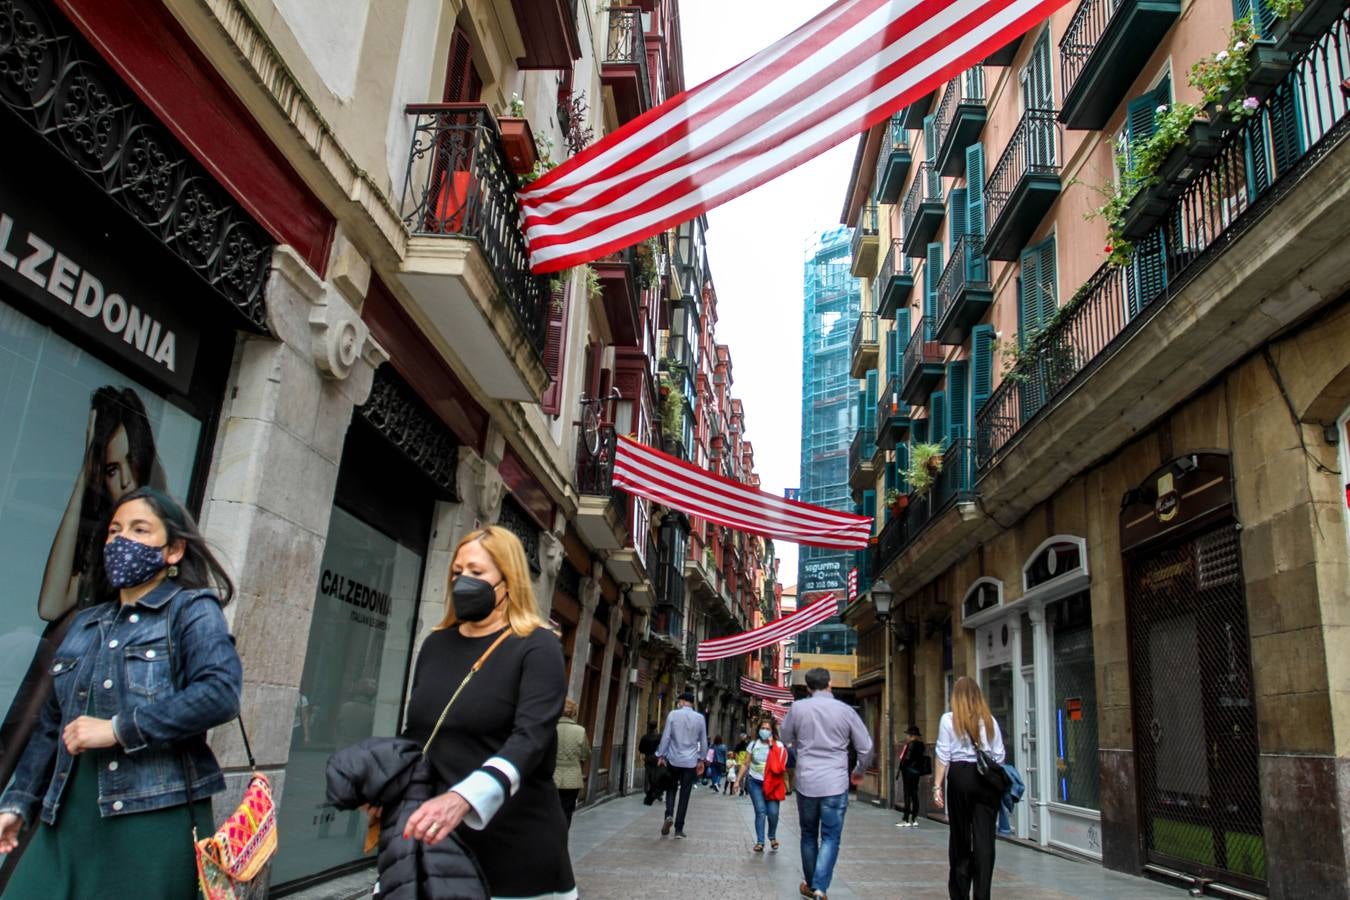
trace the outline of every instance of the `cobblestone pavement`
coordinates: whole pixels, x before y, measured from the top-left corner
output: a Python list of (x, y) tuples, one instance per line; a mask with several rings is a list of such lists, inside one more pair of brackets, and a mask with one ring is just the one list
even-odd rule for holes
[[(788, 900), (797, 897), (801, 873), (796, 809), (793, 796), (784, 801), (778, 835), (782, 846), (778, 852), (753, 853), (753, 810), (748, 797), (732, 797), (696, 787), (691, 798), (684, 841), (660, 835), (664, 806), (643, 807), (640, 794), (622, 798), (577, 813), (571, 829), (570, 846), (580, 894), (586, 900), (659, 900), (663, 898), (715, 897), (724, 900)], [(926, 819), (916, 828), (894, 828), (900, 816), (855, 801), (846, 815), (842, 852), (829, 893), (831, 900), (923, 900), (947, 897), (946, 825)], [(1149, 881), (1105, 870), (1095, 863), (1078, 862), (1000, 840), (996, 853), (995, 896), (1057, 900), (1083, 897), (1122, 900), (1180, 900), (1186, 892)]]

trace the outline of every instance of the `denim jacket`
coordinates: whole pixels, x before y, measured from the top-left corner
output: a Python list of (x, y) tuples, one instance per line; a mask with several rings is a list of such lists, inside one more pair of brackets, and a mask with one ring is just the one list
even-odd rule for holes
[(243, 670), (217, 597), (210, 590), (187, 590), (167, 579), (131, 607), (110, 601), (79, 612), (56, 653), (50, 670), (54, 688), (15, 770), (13, 781), (0, 799), (0, 812), (18, 813), (31, 828), (40, 801), (42, 821), (53, 826), (75, 761), (60, 738), (65, 726), (81, 715), (112, 720), (117, 746), (83, 752), (80, 765), (97, 765), (99, 815), (107, 817), (185, 804), (185, 768), (192, 773), (191, 798), (200, 799), (225, 789), (222, 772), (206, 741), (206, 731), (238, 715)]

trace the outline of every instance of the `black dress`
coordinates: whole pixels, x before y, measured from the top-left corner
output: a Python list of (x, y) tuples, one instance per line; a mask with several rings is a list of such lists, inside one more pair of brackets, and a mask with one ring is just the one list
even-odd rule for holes
[[(552, 633), (541, 627), (525, 638), (509, 637), (497, 648), (454, 703), (427, 755), (448, 790), (472, 775), (480, 787), (488, 776), (497, 782), (504, 801), (482, 830), (474, 830), (467, 819), (455, 832), (477, 856), (494, 898), (575, 898), (575, 883), (567, 848), (567, 827), (552, 776), (556, 751), (556, 727), (565, 697), (564, 664), (560, 642)], [(445, 704), (470, 668), (501, 632), (470, 639), (453, 628), (435, 632), (424, 641), (416, 666), (405, 735), (421, 743), (429, 735)], [(519, 786), (510, 794), (510, 779), (502, 770), (511, 767), (518, 773)]]

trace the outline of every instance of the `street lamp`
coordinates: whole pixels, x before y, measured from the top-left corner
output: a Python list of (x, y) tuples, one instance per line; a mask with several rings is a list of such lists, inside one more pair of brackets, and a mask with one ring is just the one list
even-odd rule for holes
[(892, 710), (893, 700), (891, 690), (891, 639), (889, 622), (892, 610), (893, 592), (889, 584), (882, 578), (872, 583), (871, 594), (875, 617), (882, 627), (884, 648), (883, 717), (882, 731), (884, 738), (882, 764), (879, 769), (885, 781), (885, 789), (883, 793), (887, 800), (887, 812), (894, 810), (894, 780), (891, 767), (894, 754)]

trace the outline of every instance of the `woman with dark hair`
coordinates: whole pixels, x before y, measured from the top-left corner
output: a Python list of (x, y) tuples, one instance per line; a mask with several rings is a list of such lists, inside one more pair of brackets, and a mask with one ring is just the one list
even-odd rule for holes
[(780, 802), (785, 798), (786, 747), (778, 740), (778, 724), (772, 716), (765, 716), (758, 722), (756, 738), (747, 745), (747, 763), (740, 774), (738, 787), (750, 795), (755, 813), (756, 842), (752, 852), (762, 853), (764, 849), (766, 821), (768, 826), (768, 839), (773, 851), (780, 849), (776, 834), (779, 821)]
[(933, 800), (936, 808), (947, 808), (949, 821), (949, 897), (953, 900), (968, 900), (973, 893), (975, 900), (986, 900), (990, 897), (995, 853), (995, 822), (1002, 794), (979, 774), (977, 748), (984, 751), (996, 765), (1004, 762), (1005, 752), (1001, 732), (977, 682), (969, 676), (961, 676), (952, 689), (951, 710), (942, 716), (934, 752), (938, 760), (934, 777)]
[(237, 716), (243, 672), (221, 608), (232, 596), (233, 586), (181, 504), (158, 490), (142, 487), (119, 498), (105, 526), (103, 552), (89, 571), (97, 604), (78, 612), (50, 667), (54, 688), (0, 803), (0, 854), (15, 850), (22, 828), (37, 829), (6, 891), (6, 898), (191, 898), (197, 894), (190, 822), (212, 821), (209, 797), (225, 788), (222, 772), (206, 741), (206, 731)]

